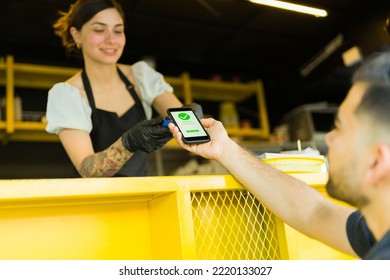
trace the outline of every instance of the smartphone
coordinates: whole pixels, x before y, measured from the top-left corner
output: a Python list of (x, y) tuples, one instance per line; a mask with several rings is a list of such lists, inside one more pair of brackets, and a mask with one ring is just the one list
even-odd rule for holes
[(208, 134), (202, 125), (194, 112), (191, 108), (171, 108), (167, 111), (169, 116), (173, 122), (179, 129), (182, 135), (182, 139), (184, 143), (189, 144), (196, 144), (209, 142), (210, 138)]

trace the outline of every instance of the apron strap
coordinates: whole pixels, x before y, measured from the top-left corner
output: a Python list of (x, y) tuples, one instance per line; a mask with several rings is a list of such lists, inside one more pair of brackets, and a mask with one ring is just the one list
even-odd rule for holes
[(135, 102), (135, 105), (141, 116), (145, 119), (146, 119), (146, 115), (140, 99), (138, 95), (135, 90), (134, 86), (127, 78), (119, 68), (118, 66), (117, 69), (117, 70), (120, 77), (125, 84), (128, 90), (133, 98)]
[(85, 70), (86, 69), (82, 70), (82, 79), (85, 91), (86, 91), (90, 107), (94, 112), (96, 109), (95, 102), (94, 100), (92, 91), (90, 83), (85, 71)]
[[(117, 70), (120, 77), (123, 82), (125, 83), (126, 87), (131, 95), (135, 102), (135, 105), (140, 114), (143, 118), (144, 119), (146, 119), (146, 115), (140, 99), (138, 95), (135, 90), (134, 86), (127, 78), (117, 66)], [(96, 107), (90, 83), (85, 71), (84, 69), (82, 72), (82, 78), (85, 90), (87, 94), (88, 100), (91, 108), (94, 112), (96, 109)]]

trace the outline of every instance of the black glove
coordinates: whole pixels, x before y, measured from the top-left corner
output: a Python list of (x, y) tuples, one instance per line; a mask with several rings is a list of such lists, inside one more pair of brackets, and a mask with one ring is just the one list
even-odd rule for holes
[(200, 119), (203, 118), (203, 113), (202, 106), (199, 104), (192, 102), (194, 103), (187, 104), (182, 106), (182, 108), (191, 108), (194, 112), (196, 116)]
[(145, 151), (143, 152), (149, 153), (153, 152), (158, 149), (162, 147), (171, 139), (172, 139), (172, 135), (168, 127), (162, 127), (161, 125), (165, 119), (162, 118), (157, 118), (149, 120), (145, 120), (138, 123), (122, 135), (122, 143), (126, 149), (133, 153), (138, 150)]

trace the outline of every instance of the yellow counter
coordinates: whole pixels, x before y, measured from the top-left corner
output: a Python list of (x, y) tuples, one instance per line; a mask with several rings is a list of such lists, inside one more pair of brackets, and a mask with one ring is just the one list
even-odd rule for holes
[[(299, 239), (292, 229), (287, 227), (251, 195), (232, 177), (228, 175), (201, 176), (81, 179), (0, 180), (0, 259), (106, 260), (137, 259), (141, 260), (156, 259), (274, 259), (309, 258), (299, 253)], [(314, 186), (323, 186), (326, 181), (326, 175), (301, 174), (296, 176)], [(338, 254), (327, 254), (328, 258), (348, 258)]]

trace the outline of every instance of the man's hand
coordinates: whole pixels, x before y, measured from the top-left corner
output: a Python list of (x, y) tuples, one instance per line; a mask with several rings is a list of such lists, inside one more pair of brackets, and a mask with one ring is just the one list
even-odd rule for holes
[(172, 123), (169, 124), (169, 128), (173, 135), (173, 136), (180, 146), (189, 151), (196, 154), (208, 159), (214, 159), (218, 160), (224, 150), (225, 145), (232, 141), (228, 136), (226, 131), (221, 122), (211, 118), (203, 119), (200, 120), (202, 124), (205, 128), (210, 136), (211, 140), (210, 142), (199, 144), (185, 144), (182, 140), (182, 135), (177, 127)]

